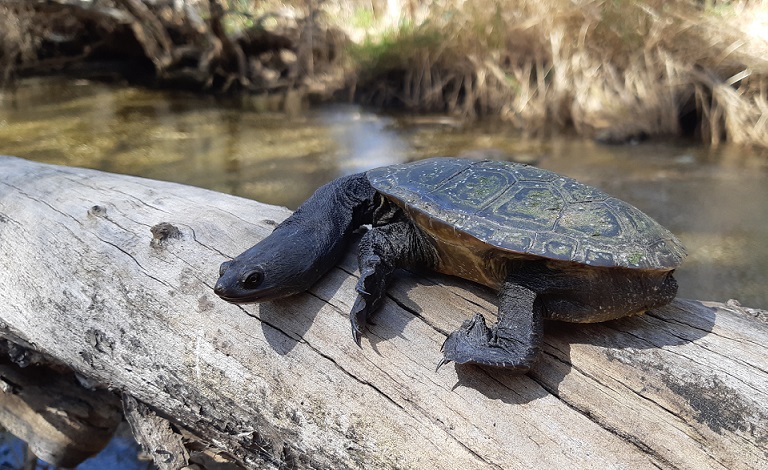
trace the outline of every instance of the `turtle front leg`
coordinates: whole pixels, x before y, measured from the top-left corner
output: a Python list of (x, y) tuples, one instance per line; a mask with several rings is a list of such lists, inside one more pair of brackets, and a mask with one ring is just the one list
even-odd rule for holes
[(350, 318), (353, 337), (357, 344), (360, 345), (361, 336), (364, 332), (369, 318), (378, 307), (386, 294), (386, 290), (395, 268), (414, 266), (422, 266), (430, 269), (434, 264), (434, 255), (433, 250), (419, 230), (411, 222), (401, 221), (373, 228), (364, 234), (360, 241), (358, 256), (360, 275), (356, 288), (358, 296), (350, 313)]
[(444, 357), (438, 365), (438, 369), (443, 365), (452, 361), (459, 364), (470, 363), (508, 368), (523, 374), (529, 370), (538, 354), (543, 334), (541, 309), (535, 302), (536, 296), (535, 292), (507, 279), (499, 294), (499, 322), (489, 329), (482, 314), (476, 314), (472, 319), (464, 321), (460, 328), (449, 335), (442, 347)]

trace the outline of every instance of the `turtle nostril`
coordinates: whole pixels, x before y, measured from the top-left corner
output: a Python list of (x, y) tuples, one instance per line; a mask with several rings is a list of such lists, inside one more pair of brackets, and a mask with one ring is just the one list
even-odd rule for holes
[(242, 282), (243, 288), (248, 289), (254, 289), (258, 288), (264, 279), (264, 275), (262, 271), (258, 270), (254, 270), (245, 276)]
[(221, 296), (222, 295), (226, 292), (226, 289), (224, 285), (217, 282), (215, 286), (214, 287), (214, 291), (217, 295)]
[(229, 268), (232, 262), (233, 261), (226, 261), (221, 264), (219, 270), (219, 275), (220, 277), (224, 275), (224, 274)]

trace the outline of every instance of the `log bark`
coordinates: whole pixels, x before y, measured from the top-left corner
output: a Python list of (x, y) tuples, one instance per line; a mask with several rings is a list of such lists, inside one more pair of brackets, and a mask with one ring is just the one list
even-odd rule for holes
[(163, 416), (253, 467), (336, 468), (628, 468), (759, 468), (768, 462), (768, 323), (765, 312), (716, 303), (682, 299), (645, 315), (596, 325), (546, 324), (544, 352), (530, 375), (516, 376), (491, 368), (447, 366), (435, 371), (445, 335), (476, 312), (494, 317), (494, 294), (463, 281), (429, 274), (425, 278), (403, 271), (359, 348), (352, 342), (347, 314), (353, 302), (357, 275), (353, 252), (307, 293), (263, 305), (237, 306), (220, 301), (212, 292), (219, 264), (254, 244), (290, 213), (285, 209), (192, 187), (82, 169), (39, 164), (11, 157), (0, 157), (0, 332), (66, 364), (95, 383), (133, 397)]
[(152, 458), (158, 470), (173, 470), (187, 466), (189, 462), (189, 453), (183, 444), (181, 435), (175, 432), (168, 421), (160, 417), (146, 405), (139, 402), (131, 396), (126, 394), (123, 398), (123, 408), (126, 420), (130, 426), (133, 434), (136, 439)]

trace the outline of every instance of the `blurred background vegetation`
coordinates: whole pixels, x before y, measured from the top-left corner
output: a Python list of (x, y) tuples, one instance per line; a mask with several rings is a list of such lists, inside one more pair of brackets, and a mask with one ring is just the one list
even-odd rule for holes
[(449, 113), (469, 119), (494, 115), (533, 135), (573, 128), (577, 133), (612, 143), (654, 136), (692, 136), (712, 145), (725, 141), (768, 148), (768, 101), (766, 90), (768, 71), (768, 1), (670, 0), (562, 0), (480, 1), (444, 0), (325, 0), (268, 1), (242, 0), (184, 0), (18, 1), (4, 0), (0, 7), (0, 77), (7, 85), (15, 76), (69, 69), (76, 62), (117, 59), (138, 61), (144, 68), (130, 67), (130, 72), (144, 71), (162, 86), (188, 86), (220, 92), (278, 92), (297, 88), (313, 99), (352, 99), (361, 103), (412, 111)]

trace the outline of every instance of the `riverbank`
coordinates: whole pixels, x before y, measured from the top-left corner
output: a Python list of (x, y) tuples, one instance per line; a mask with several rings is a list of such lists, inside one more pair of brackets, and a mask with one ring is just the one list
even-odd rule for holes
[(662, 135), (687, 135), (715, 145), (724, 141), (768, 147), (768, 105), (766, 87), (768, 64), (768, 2), (615, 1), (546, 1), (497, 2), (491, 1), (467, 2), (458, 10), (449, 1), (415, 13), (414, 21), (365, 39), (352, 48), (362, 86), (361, 98), (377, 103), (398, 104), (411, 109), (460, 113), (468, 117), (496, 115), (533, 134), (572, 127), (581, 134), (614, 143)]
[[(563, 0), (504, 2), (485, 0), (476, 2), (436, 1), (425, 4), (401, 1), (371, 2), (364, 5), (342, 0), (319, 4), (298, 2), (293, 6), (261, 2), (259, 10), (241, 11), (237, 2), (184, 2), (181, 8), (135, 0), (115, 0), (111, 6), (49, 2), (14, 8), (4, 5), (1, 70), (4, 83), (17, 74), (52, 73), (68, 70), (93, 70), (93, 64), (110, 60), (112, 76), (131, 79), (150, 77), (153, 85), (213, 91), (290, 96), (288, 89), (315, 100), (347, 99), (384, 108), (458, 115), (468, 119), (498, 117), (527, 133), (540, 135), (569, 129), (606, 143), (621, 143), (661, 136), (689, 136), (714, 145), (726, 141), (768, 149), (768, 2), (670, 1), (569, 1)], [(50, 20), (66, 9), (68, 20)]]

